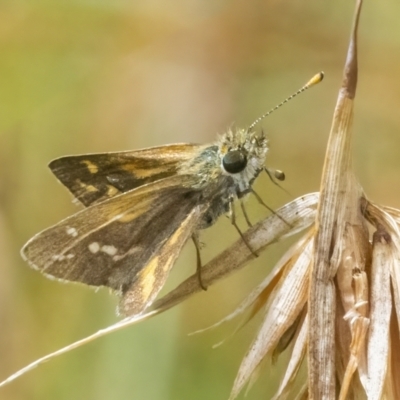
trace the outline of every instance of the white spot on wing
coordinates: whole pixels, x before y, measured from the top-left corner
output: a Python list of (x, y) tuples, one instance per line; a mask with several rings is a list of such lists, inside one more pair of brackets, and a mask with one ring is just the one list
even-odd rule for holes
[(116, 247), (112, 245), (104, 245), (101, 247), (101, 251), (105, 253), (110, 256), (114, 256), (117, 252), (118, 251)]
[(66, 231), (68, 235), (72, 236), (73, 237), (79, 236), (78, 235), (78, 233), (76, 229), (72, 227), (67, 227)]
[(98, 242), (92, 242), (88, 247), (88, 248), (91, 253), (95, 254), (100, 250), (100, 246)]
[(53, 261), (64, 261), (66, 259), (72, 259), (74, 256), (74, 254), (68, 254), (66, 255), (53, 255), (52, 258)]
[(119, 261), (123, 259), (127, 256), (131, 255), (142, 250), (142, 248), (138, 246), (137, 246), (130, 249), (125, 253), (121, 255), (116, 255), (113, 257), (113, 261)]

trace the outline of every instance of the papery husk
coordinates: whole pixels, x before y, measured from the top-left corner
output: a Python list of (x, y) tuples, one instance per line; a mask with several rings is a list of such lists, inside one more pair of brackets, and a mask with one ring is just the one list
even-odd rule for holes
[(286, 276), (280, 280), (279, 284), (274, 291), (271, 301), (269, 302), (264, 320), (258, 333), (249, 350), (243, 359), (233, 386), (230, 399), (234, 399), (243, 388), (264, 358), (275, 348), (282, 336), (286, 331), (295, 321), (301, 312), (308, 298), (309, 275), (309, 271), (312, 260), (312, 238), (309, 238), (307, 245), (303, 251), (295, 255), (295, 260), (286, 272)]
[(343, 80), (335, 110), (327, 148), (321, 184), (319, 208), (316, 219), (316, 229), (314, 253), (314, 262), (311, 277), (309, 299), (309, 339), (308, 361), (309, 369), (308, 381), (309, 399), (336, 399), (335, 341), (336, 293), (334, 278), (339, 267), (343, 260), (343, 253), (349, 246), (347, 231), (349, 226), (356, 226), (356, 229), (364, 229), (364, 224), (359, 207), (359, 202), (362, 192), (353, 175), (351, 165), (351, 135), (353, 107), (357, 83), (357, 30), (362, 1), (357, 2), (352, 33), (348, 51)]

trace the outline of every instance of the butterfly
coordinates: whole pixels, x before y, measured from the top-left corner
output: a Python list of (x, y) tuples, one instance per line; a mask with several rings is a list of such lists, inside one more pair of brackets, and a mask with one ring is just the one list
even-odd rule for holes
[(21, 255), (31, 266), (50, 278), (81, 283), (97, 287), (107, 287), (120, 296), (119, 313), (128, 316), (140, 314), (152, 303), (164, 284), (182, 248), (189, 239), (193, 238), (196, 245), (199, 277), (201, 286), (201, 264), (197, 232), (213, 225), (221, 215), (229, 213), (233, 224), (241, 233), (235, 222), (234, 203), (236, 199), (242, 200), (247, 194), (253, 192), (252, 184), (264, 169), (268, 148), (265, 133), (255, 131), (254, 127), (259, 121), (293, 97), (322, 80), (323, 74), (319, 73), (293, 95), (254, 122), (247, 129), (230, 129), (212, 144), (173, 144), (132, 151), (60, 157), (48, 165), (57, 178), (85, 208), (55, 225), (37, 234), (24, 245)]

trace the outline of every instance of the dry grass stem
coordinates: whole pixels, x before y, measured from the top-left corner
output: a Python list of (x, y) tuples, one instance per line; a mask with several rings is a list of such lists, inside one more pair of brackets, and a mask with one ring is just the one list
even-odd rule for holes
[[(318, 196), (316, 192), (296, 199), (277, 210), (277, 212), (255, 225), (244, 234), (245, 238), (258, 253), (264, 250), (269, 245), (292, 235), (311, 226), (315, 218)], [(33, 362), (15, 373), (0, 383), (0, 387), (8, 384), (29, 371), (46, 362), (94, 340), (131, 325), (136, 324), (167, 310), (183, 301), (192, 295), (202, 291), (199, 283), (197, 274), (194, 274), (175, 289), (154, 303), (152, 309), (140, 315), (126, 318), (110, 326), (41, 358)], [(203, 267), (202, 274), (202, 280), (208, 286), (242, 268), (254, 258), (244, 243), (242, 239), (238, 239), (234, 244), (225, 250)], [(279, 268), (275, 268), (275, 273), (279, 273)]]

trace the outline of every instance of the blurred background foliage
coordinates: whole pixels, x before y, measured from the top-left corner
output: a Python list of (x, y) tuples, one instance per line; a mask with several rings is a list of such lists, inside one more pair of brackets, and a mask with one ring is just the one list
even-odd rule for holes
[[(269, 166), (285, 170), (290, 197), (262, 176), (255, 187), (270, 206), (276, 207), (301, 194), (318, 190), (326, 142), (341, 78), (354, 2), (235, 0), (146, 0), (73, 0), (62, 2), (51, 0), (1, 0), (0, 7), (0, 369), (1, 379), (33, 360), (118, 320), (114, 312), (117, 300), (105, 290), (96, 292), (80, 285), (66, 285), (46, 279), (23, 263), (18, 250), (32, 235), (76, 211), (69, 194), (56, 181), (45, 166), (51, 159), (68, 154), (124, 150), (175, 142), (210, 142), (232, 124), (248, 126), (254, 119), (305, 83), (316, 71), (325, 70), (326, 80), (263, 122), (270, 141)], [(235, 325), (224, 326), (214, 331), (191, 337), (186, 334), (207, 326), (228, 313), (267, 273), (287, 245), (283, 243), (273, 247), (239, 273), (159, 317), (97, 341), (38, 368), (0, 391), (1, 399), (154, 399), (226, 399), (239, 365), (261, 319), (257, 318), (221, 347), (212, 351), (212, 345), (229, 335)], [(354, 152), (356, 172), (368, 196), (377, 202), (399, 207), (400, 103), (400, 49), (399, 2), (366, 2), (361, 20), (359, 87), (356, 100)], [(207, 260), (238, 238), (225, 217), (201, 236), (206, 245), (202, 256)], [(279, 371), (267, 364), (247, 399), (269, 398), (278, 385)], [(167, 290), (195, 270), (194, 246), (187, 244), (167, 286)], [(268, 214), (251, 198), (248, 207), (253, 222)]]

